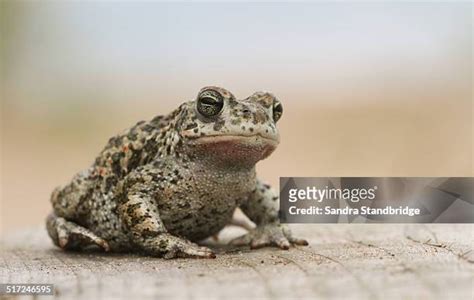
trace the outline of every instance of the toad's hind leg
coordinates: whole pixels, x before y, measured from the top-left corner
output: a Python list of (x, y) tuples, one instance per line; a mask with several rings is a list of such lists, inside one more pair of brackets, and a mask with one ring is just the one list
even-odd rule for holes
[(89, 169), (75, 175), (70, 183), (63, 187), (59, 187), (54, 190), (51, 196), (51, 202), (56, 216), (63, 217), (69, 220), (74, 220), (80, 212), (81, 204), (86, 200), (91, 197), (91, 183), (90, 179), (91, 170)]
[(51, 238), (56, 245), (63, 249), (75, 249), (77, 250), (82, 249), (95, 248), (99, 247), (105, 251), (109, 251), (110, 247), (107, 241), (99, 237), (89, 230), (73, 222), (67, 220), (61, 217), (57, 217), (54, 213), (51, 213), (46, 220), (46, 225), (48, 233)]

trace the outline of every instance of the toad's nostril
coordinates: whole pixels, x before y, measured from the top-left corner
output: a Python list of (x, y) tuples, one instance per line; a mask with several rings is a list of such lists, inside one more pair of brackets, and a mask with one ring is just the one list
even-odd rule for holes
[(242, 113), (246, 115), (250, 114), (252, 112), (248, 109), (246, 108), (242, 110)]

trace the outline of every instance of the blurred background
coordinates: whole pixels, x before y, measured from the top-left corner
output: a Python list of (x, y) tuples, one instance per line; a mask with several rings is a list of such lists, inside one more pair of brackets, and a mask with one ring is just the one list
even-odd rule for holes
[(140, 120), (167, 113), (184, 101), (191, 100), (204, 85), (218, 85), (228, 89), (242, 99), (257, 90), (271, 91), (283, 102), (284, 113), (279, 125), (282, 141), (276, 152), (258, 166), (260, 176), (277, 186), (279, 176), (473, 176), (472, 33), (472, 3), (335, 3), (242, 3), (66, 2), (1, 1), (0, 29), (1, 87), (1, 230), (6, 231), (43, 223), (50, 209), (49, 196), (54, 187), (66, 183), (77, 172), (89, 166), (110, 137)]

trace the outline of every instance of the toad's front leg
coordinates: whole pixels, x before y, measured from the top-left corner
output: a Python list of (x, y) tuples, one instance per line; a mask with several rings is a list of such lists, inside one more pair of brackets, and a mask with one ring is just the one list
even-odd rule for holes
[(259, 248), (267, 246), (276, 246), (282, 249), (289, 249), (290, 245), (309, 245), (306, 240), (293, 237), (291, 231), (286, 225), (280, 224), (278, 217), (278, 202), (279, 198), (274, 190), (268, 185), (262, 183), (261, 181), (257, 180), (256, 188), (251, 194), (246, 202), (243, 203), (240, 207), (245, 214), (258, 226), (247, 234), (235, 239), (230, 242), (234, 245), (250, 245), (251, 248)]
[(159, 176), (160, 172), (152, 168), (144, 167), (137, 169), (127, 176), (122, 187), (122, 194), (118, 208), (119, 215), (131, 234), (133, 245), (149, 255), (167, 258), (188, 257), (215, 258), (215, 254), (209, 248), (200, 246), (182, 238), (172, 235), (168, 233), (161, 219), (154, 199), (164, 188), (159, 184), (165, 181)]

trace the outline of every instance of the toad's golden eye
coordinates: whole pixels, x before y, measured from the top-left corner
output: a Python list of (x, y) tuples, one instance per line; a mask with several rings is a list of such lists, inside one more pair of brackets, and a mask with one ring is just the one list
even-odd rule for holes
[(276, 123), (281, 117), (283, 112), (282, 104), (277, 100), (276, 99), (273, 105), (273, 118)]
[(197, 109), (199, 113), (205, 117), (213, 117), (218, 115), (222, 111), (224, 103), (223, 96), (218, 92), (214, 90), (210, 89), (201, 92), (198, 96), (197, 103)]

